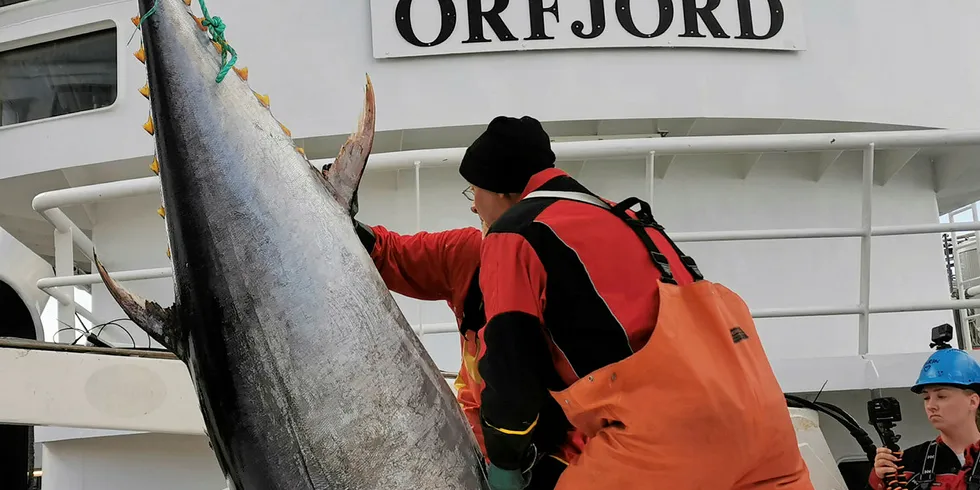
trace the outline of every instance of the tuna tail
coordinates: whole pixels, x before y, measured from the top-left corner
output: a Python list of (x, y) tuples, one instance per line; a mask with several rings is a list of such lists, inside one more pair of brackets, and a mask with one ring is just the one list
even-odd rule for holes
[(375, 94), (370, 77), (366, 75), (366, 84), (364, 106), (360, 116), (357, 131), (348, 138), (333, 163), (325, 165), (322, 171), (328, 189), (339, 203), (345, 206), (353, 217), (357, 212), (357, 190), (371, 152), (375, 133), (376, 107)]
[(186, 340), (176, 322), (173, 307), (164, 308), (154, 302), (146, 300), (128, 291), (111, 278), (93, 250), (93, 258), (95, 262), (100, 276), (112, 296), (131, 320), (144, 330), (155, 340), (171, 351), (181, 360), (186, 360)]

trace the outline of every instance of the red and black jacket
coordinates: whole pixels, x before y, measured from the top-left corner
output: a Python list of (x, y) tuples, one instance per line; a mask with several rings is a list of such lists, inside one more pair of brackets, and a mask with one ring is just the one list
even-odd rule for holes
[[(968, 448), (964, 456), (965, 462), (961, 463), (954, 451), (950, 448), (939, 438), (908, 448), (903, 451), (901, 464), (905, 478), (909, 482), (907, 488), (912, 489), (918, 489), (925, 479), (932, 481), (932, 485), (926, 488), (937, 490), (968, 490), (967, 480), (975, 473), (977, 455), (980, 450), (980, 441)], [(873, 490), (886, 490), (887, 486), (872, 469), (869, 478), (869, 484)]]
[[(456, 318), (461, 334), (462, 361), (458, 378), (455, 383), (458, 401), (476, 436), (482, 451), (487, 454), (479, 413), (481, 407), (480, 386), (482, 379), (475, 364), (480, 348), (478, 334), (486, 324), (483, 295), (479, 286), (480, 250), (483, 239), (482, 232), (474, 227), (434, 232), (421, 232), (410, 235), (399, 234), (380, 226), (370, 227), (355, 221), (355, 228), (362, 243), (368, 251), (387, 287), (393, 292), (416, 299), (432, 301), (446, 301)], [(543, 406), (539, 430), (534, 435), (533, 442), (542, 456), (548, 456), (560, 464), (552, 470), (550, 460), (548, 473), (559, 473), (568, 462), (576, 458), (584, 445), (584, 439), (577, 435), (558, 404), (553, 400)], [(533, 489), (549, 488), (547, 481), (551, 479), (557, 480), (557, 475), (544, 476), (535, 472)]]
[[(482, 398), (483, 431), (489, 458), (497, 467), (516, 469), (541, 421), (542, 406), (554, 400), (546, 390), (560, 391), (595, 370), (625, 359), (645, 345), (654, 328), (659, 301), (657, 271), (646, 247), (620, 218), (599, 206), (555, 198), (522, 199), (493, 224), (483, 242), (481, 281), (489, 322), (480, 334), (485, 338), (478, 367), (484, 379)], [(533, 175), (521, 198), (535, 191), (591, 192), (564, 172), (553, 168)], [(667, 237), (658, 230), (649, 230), (650, 237), (665, 256), (678, 281), (690, 282), (693, 278)]]

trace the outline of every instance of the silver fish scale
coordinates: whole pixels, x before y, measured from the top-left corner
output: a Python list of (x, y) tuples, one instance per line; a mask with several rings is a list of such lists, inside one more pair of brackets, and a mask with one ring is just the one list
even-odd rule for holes
[(175, 271), (176, 317), (188, 334), (187, 359), (216, 454), (238, 490), (415, 489), (486, 489), (482, 460), (471, 431), (444, 379), (405, 319), (357, 237), (346, 209), (326, 188), (322, 178), (299, 153), (268, 110), (259, 103), (246, 83), (233, 74), (215, 84), (220, 57), (179, 0), (159, 0), (156, 11), (144, 24), (163, 190)]

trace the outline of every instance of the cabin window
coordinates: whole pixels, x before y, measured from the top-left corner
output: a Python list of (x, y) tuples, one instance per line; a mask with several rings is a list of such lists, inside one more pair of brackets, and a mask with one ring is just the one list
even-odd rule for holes
[(0, 8), (11, 5), (24, 2), (28, 0), (0, 0)]
[(117, 45), (115, 28), (55, 40), (0, 52), (0, 127), (96, 109), (112, 105), (116, 99), (117, 89)]

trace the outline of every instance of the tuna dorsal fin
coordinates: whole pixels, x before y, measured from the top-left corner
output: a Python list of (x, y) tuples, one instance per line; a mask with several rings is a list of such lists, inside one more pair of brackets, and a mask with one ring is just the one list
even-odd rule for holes
[(352, 215), (356, 213), (356, 201), (357, 189), (367, 163), (372, 148), (375, 132), (375, 113), (376, 107), (374, 90), (369, 76), (367, 76), (365, 97), (363, 110), (360, 116), (357, 131), (349, 137), (343, 146), (334, 162), (324, 167), (322, 173), (327, 182), (327, 186), (336, 199), (350, 211)]
[(93, 251), (93, 258), (95, 262), (100, 276), (112, 296), (130, 319), (149, 334), (152, 338), (167, 348), (182, 360), (186, 360), (185, 338), (176, 323), (173, 307), (164, 308), (154, 302), (146, 300), (128, 291), (111, 278), (95, 253)]

